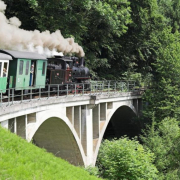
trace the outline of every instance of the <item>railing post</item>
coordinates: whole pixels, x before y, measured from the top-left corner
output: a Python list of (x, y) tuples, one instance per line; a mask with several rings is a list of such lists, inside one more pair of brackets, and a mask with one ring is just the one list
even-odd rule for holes
[(96, 82), (96, 91), (94, 92), (98, 93), (98, 84)]
[(76, 97), (76, 87), (77, 87), (75, 83), (75, 89), (74, 94)]
[(102, 93), (104, 90), (104, 82), (103, 80), (102, 87)]
[(83, 86), (83, 90), (82, 95), (84, 95), (84, 83)]
[(1, 93), (1, 102), (0, 106), (2, 106), (2, 89), (0, 95)]
[(10, 103), (10, 89), (8, 89), (8, 107)]
[(50, 85), (48, 83), (48, 99), (50, 96)]
[(92, 84), (91, 82), (90, 84), (90, 96), (91, 94), (93, 85)]
[(13, 105), (14, 97), (14, 87), (12, 90), (12, 103)]
[(21, 104), (23, 100), (23, 90), (21, 90)]
[(101, 95), (103, 93), (103, 89), (102, 91), (103, 87), (103, 84), (102, 83), (100, 84), (101, 88), (100, 86)]
[(115, 80), (114, 88), (114, 92), (116, 92), (116, 82)]
[(41, 87), (39, 85), (39, 101), (41, 98)]
[(58, 85), (57, 95), (59, 98), (59, 83)]
[(67, 89), (66, 87), (67, 91), (67, 94), (66, 94), (68, 97), (68, 83), (67, 85)]
[(32, 99), (32, 87), (30, 90), (30, 102)]

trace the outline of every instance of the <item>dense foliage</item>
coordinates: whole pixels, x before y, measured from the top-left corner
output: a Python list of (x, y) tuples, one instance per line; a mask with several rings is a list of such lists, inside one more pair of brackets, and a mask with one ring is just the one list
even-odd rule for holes
[(150, 118), (153, 112), (155, 113), (156, 121), (162, 121), (165, 117), (169, 117), (176, 118), (178, 121), (180, 118), (180, 94), (179, 90), (180, 86), (180, 34), (177, 32), (173, 34), (171, 33), (171, 29), (164, 29), (158, 36), (153, 39), (154, 43), (158, 44), (157, 45), (156, 60), (152, 65), (153, 69), (152, 73), (153, 75), (153, 79), (152, 83), (151, 88), (146, 91), (144, 95), (144, 102), (148, 102), (148, 105), (144, 111), (145, 119)]
[(179, 179), (180, 173), (179, 168), (180, 170), (180, 165), (179, 161), (180, 157), (179, 155), (180, 141), (180, 131), (179, 122), (175, 121), (177, 119), (165, 118), (162, 122), (157, 125), (156, 123), (155, 125), (155, 121), (153, 121), (153, 125), (146, 131), (145, 132), (143, 136), (141, 137), (144, 145), (144, 147), (146, 147), (152, 151), (154, 155), (155, 159), (155, 165), (159, 172), (159, 175), (158, 180), (168, 179), (175, 180)]
[(153, 164), (154, 157), (153, 154), (143, 148), (144, 147), (137, 142), (139, 141), (134, 140), (130, 140), (127, 138), (122, 138), (118, 140), (111, 140), (113, 141), (105, 140), (102, 144), (102, 146), (99, 152), (98, 159), (99, 169), (102, 173), (102, 177), (105, 178), (113, 180), (122, 179), (134, 180), (147, 179), (153, 179), (157, 178), (157, 172), (158, 172), (156, 168)]

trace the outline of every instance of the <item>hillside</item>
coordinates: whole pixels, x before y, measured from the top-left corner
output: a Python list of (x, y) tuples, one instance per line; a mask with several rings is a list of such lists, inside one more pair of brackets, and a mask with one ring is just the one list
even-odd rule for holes
[(16, 135), (11, 133), (5, 129), (0, 126), (0, 180), (6, 180), (4, 179), (13, 180), (95, 180), (99, 178), (91, 176), (85, 171), (78, 167), (76, 167), (61, 159), (56, 157), (52, 154), (46, 152), (46, 150), (39, 148), (32, 144), (27, 142), (21, 138)]

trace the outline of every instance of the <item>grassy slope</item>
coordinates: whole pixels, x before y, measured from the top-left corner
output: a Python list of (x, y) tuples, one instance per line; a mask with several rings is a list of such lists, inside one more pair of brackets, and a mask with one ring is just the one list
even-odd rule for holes
[(99, 178), (91, 176), (85, 171), (82, 168), (76, 167), (61, 159), (56, 157), (50, 153), (48, 153), (44, 150), (39, 148), (17, 136), (4, 129), (0, 125), (0, 180), (6, 180), (4, 179), (11, 180), (95, 180)]

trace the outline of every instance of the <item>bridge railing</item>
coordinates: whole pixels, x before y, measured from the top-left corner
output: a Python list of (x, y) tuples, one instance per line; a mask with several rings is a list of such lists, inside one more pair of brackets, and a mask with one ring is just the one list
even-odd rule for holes
[(92, 91), (103, 92), (130, 92), (135, 89), (136, 85), (135, 81), (91, 81)]
[(51, 84), (44, 86), (46, 87), (40, 86), (36, 90), (33, 86), (25, 88), (24, 87), (20, 88), (19, 87), (17, 91), (15, 88), (11, 88), (6, 90), (6, 93), (2, 93), (4, 92), (4, 90), (0, 90), (0, 107), (5, 106), (9, 106), (16, 103), (20, 103), (30, 101), (34, 99), (39, 99), (46, 98), (63, 96), (66, 97), (69, 95), (77, 96), (97, 94), (109, 94), (113, 93), (132, 92), (136, 92), (136, 87), (135, 81), (92, 81), (89, 83), (82, 83), (62, 84)]

